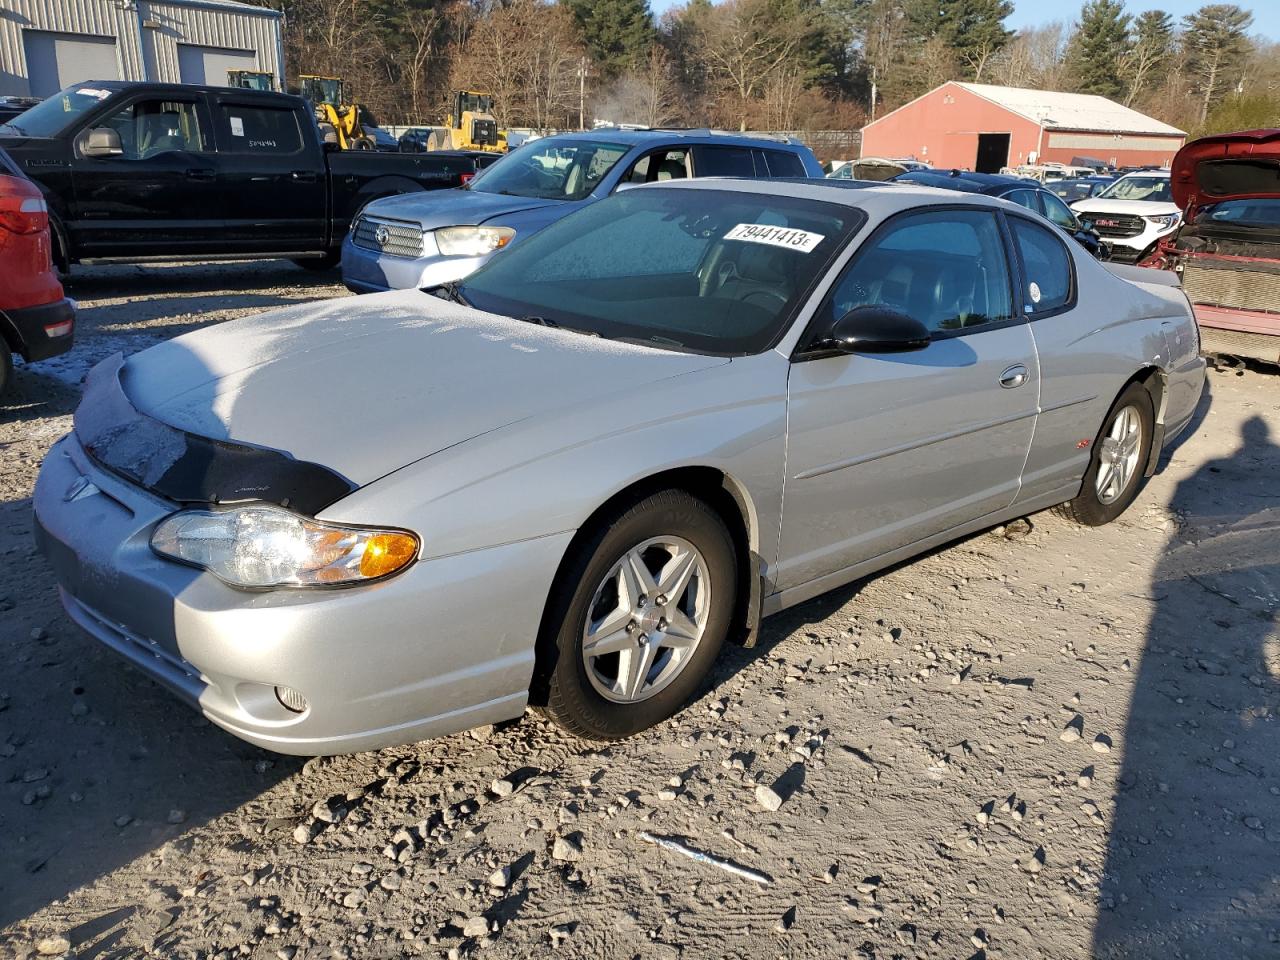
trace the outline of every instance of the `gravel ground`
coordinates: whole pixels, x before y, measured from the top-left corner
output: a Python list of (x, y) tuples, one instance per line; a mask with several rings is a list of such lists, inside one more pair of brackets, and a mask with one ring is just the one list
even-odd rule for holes
[[(99, 358), (271, 306), (342, 294), (332, 278), (271, 264), (83, 270), (70, 288), (83, 307), (77, 350), (63, 361), (22, 368), (0, 414), (0, 639), (10, 664), (0, 675), (0, 956), (319, 957), (627, 957), (1280, 957), (1280, 545), (1280, 378), (1261, 371), (1213, 372), (1201, 417), (1124, 518), (1104, 529), (1082, 529), (1045, 514), (961, 542), (767, 620), (758, 649), (726, 651), (709, 692), (669, 724), (606, 748), (570, 739), (536, 718), (405, 748), (309, 762), (262, 753), (224, 734), (78, 633), (61, 612), (46, 568), (31, 546), (29, 493), (43, 452), (68, 426), (80, 376)], [(646, 842), (641, 834), (670, 839), (768, 876), (764, 885)]]

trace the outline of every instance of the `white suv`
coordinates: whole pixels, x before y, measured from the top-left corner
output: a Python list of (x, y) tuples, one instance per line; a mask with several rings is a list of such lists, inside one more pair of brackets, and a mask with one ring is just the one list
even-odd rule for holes
[(1095, 196), (1071, 204), (1072, 209), (1085, 221), (1092, 224), (1102, 241), (1110, 259), (1133, 263), (1143, 260), (1153, 251), (1158, 240), (1176, 230), (1181, 222), (1181, 211), (1172, 199), (1170, 173), (1165, 170), (1150, 170), (1132, 173), (1118, 179)]

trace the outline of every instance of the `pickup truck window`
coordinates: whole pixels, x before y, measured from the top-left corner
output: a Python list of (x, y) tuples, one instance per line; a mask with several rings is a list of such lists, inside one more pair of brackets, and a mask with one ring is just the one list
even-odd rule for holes
[(296, 112), (292, 109), (261, 106), (249, 106), (233, 103), (225, 103), (218, 106), (219, 148), (221, 152), (285, 155), (299, 152), (303, 145)]
[(88, 83), (77, 87), (69, 88), (48, 98), (2, 126), (16, 131), (22, 135), (37, 137), (54, 137), (66, 131), (86, 113), (100, 106), (102, 102), (113, 94), (112, 90), (94, 87)]
[(194, 101), (180, 101), (156, 99), (135, 100), (97, 125), (112, 128), (119, 134), (124, 160), (144, 160), (161, 153), (176, 151), (202, 152), (204, 148)]

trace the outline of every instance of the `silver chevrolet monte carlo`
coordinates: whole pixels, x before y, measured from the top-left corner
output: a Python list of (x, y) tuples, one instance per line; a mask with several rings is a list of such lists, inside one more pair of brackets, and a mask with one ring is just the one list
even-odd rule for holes
[(72, 431), (48, 453), (34, 494), (38, 536), (72, 619), (240, 738), (283, 753), (328, 754), (399, 744), (521, 715), (530, 702), (586, 738), (624, 737), (672, 715), (700, 689), (724, 641), (752, 642), (760, 618), (969, 532), (1055, 505), (1082, 524), (1106, 524), (1130, 505), (1167, 442), (1190, 422), (1205, 379), (1189, 302), (1159, 271), (1110, 272), (1048, 222), (1004, 201), (902, 185), (727, 181), (684, 181), (629, 189), (547, 228), (458, 284), (291, 308), (194, 332), (91, 371)]

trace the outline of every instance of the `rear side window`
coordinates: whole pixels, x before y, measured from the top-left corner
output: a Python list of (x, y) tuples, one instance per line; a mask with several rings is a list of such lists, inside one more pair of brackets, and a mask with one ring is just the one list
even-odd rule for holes
[(754, 163), (751, 149), (743, 147), (694, 146), (695, 174), (700, 177), (739, 177), (752, 178), (756, 176)]
[(221, 104), (218, 108), (220, 149), (225, 152), (284, 155), (298, 152), (302, 147), (302, 140), (295, 111), (288, 109), (230, 104)]
[(793, 153), (777, 150), (765, 150), (761, 152), (767, 164), (767, 176), (775, 178), (782, 178), (786, 177), (803, 178), (807, 176), (803, 163), (800, 157)]
[(1037, 201), (1036, 192), (1029, 189), (1017, 189), (1003, 195), (1004, 199), (1037, 213), (1041, 212), (1040, 207)]
[(1024, 269), (1026, 284), (1023, 294), (1033, 313), (1040, 314), (1056, 310), (1068, 304), (1072, 294), (1072, 269), (1069, 254), (1064, 243), (1046, 228), (1019, 217), (1010, 217), (1009, 222)]

